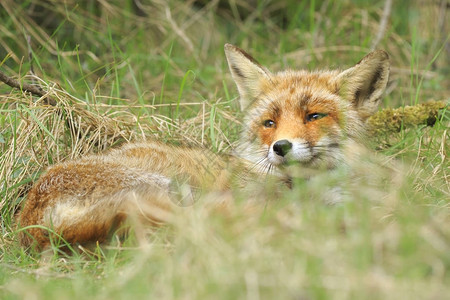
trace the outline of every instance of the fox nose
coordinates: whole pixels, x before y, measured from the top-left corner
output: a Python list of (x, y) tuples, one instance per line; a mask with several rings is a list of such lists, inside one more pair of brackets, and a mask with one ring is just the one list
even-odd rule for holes
[(284, 140), (280, 140), (276, 142), (273, 146), (273, 149), (276, 154), (283, 157), (292, 149), (292, 143), (285, 139)]

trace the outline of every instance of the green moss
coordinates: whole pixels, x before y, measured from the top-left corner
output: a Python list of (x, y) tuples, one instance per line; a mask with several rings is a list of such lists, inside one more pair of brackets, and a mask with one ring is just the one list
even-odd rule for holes
[(390, 133), (399, 132), (404, 127), (411, 127), (423, 125), (433, 126), (441, 111), (442, 111), (449, 105), (444, 101), (436, 101), (432, 100), (425, 103), (412, 106), (406, 106), (394, 109), (392, 108), (387, 108), (380, 111), (375, 114), (368, 119), (368, 130), (371, 135), (385, 135)]

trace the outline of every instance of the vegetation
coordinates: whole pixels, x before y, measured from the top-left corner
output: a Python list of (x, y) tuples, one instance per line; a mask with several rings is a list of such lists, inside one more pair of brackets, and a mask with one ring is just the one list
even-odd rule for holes
[[(1, 0), (0, 5), (0, 70), (22, 83), (39, 85), (46, 94), (41, 97), (0, 83), (0, 298), (7, 299), (99, 298), (104, 299), (140, 298), (195, 299), (218, 297), (228, 299), (290, 298), (295, 299), (442, 299), (450, 294), (450, 249), (449, 119), (446, 104), (450, 96), (449, 25), (445, 20), (448, 9), (447, 1), (378, 1), (356, 0), (334, 1), (233, 1), (229, 0), (199, 1), (161, 0), (145, 1)], [(371, 137), (373, 149), (402, 166), (404, 178), (390, 184), (389, 197), (379, 199), (364, 192), (351, 194), (351, 201), (331, 206), (312, 200), (321, 188), (304, 183), (249, 215), (243, 212), (244, 198), (226, 215), (209, 213), (200, 205), (168, 226), (157, 228), (136, 228), (125, 241), (88, 249), (81, 248), (69, 255), (60, 252), (57, 247), (41, 255), (21, 248), (16, 239), (17, 229), (14, 218), (32, 183), (48, 165), (94, 152), (99, 152), (127, 141), (158, 139), (173, 143), (205, 147), (224, 154), (232, 150), (239, 135), (240, 117), (236, 88), (231, 80), (222, 47), (227, 41), (248, 51), (272, 70), (291, 68), (320, 69), (352, 66), (373, 48), (384, 48), (391, 56), (391, 77), (384, 103), (386, 117), (398, 122), (397, 113), (409, 114), (405, 106), (440, 100), (438, 117), (429, 122), (402, 121), (391, 130), (379, 131)], [(422, 113), (438, 107), (423, 105)]]

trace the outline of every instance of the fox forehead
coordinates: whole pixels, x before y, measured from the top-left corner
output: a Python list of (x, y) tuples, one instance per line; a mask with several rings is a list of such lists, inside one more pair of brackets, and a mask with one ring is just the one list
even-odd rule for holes
[(274, 118), (283, 113), (285, 114), (289, 112), (297, 114), (312, 113), (318, 112), (327, 113), (338, 110), (339, 106), (343, 104), (339, 96), (339, 85), (336, 79), (338, 71), (332, 71), (311, 73), (306, 71), (285, 71), (273, 75), (270, 79), (264, 80), (260, 83), (260, 93), (256, 100), (250, 108), (250, 110), (254, 109), (253, 117), (261, 116), (262, 117), (267, 117), (272, 114)]
[(269, 82), (272, 86), (278, 89), (289, 89), (296, 88), (309, 87), (312, 89), (319, 89), (326, 90), (332, 93), (339, 93), (339, 86), (336, 78), (339, 73), (340, 72), (336, 70), (332, 71), (323, 71), (311, 72), (303, 70), (299, 71), (287, 70), (275, 74), (271, 77)]

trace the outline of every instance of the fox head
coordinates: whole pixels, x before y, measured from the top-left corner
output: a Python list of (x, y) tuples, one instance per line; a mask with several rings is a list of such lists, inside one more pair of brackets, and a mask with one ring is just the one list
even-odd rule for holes
[(234, 45), (226, 44), (225, 51), (232, 77), (236, 84), (240, 95), (240, 105), (245, 114), (245, 120), (238, 155), (261, 166), (267, 173), (275, 167), (282, 168), (287, 165), (296, 164), (316, 168), (320, 167), (333, 168), (343, 160), (343, 149), (349, 141), (356, 141), (363, 136), (366, 119), (376, 111), (387, 83), (389, 74), (389, 58), (387, 53), (381, 50), (372, 52), (363, 58), (358, 64), (344, 71), (318, 71), (314, 72), (289, 70), (276, 73), (271, 73), (248, 54)]

